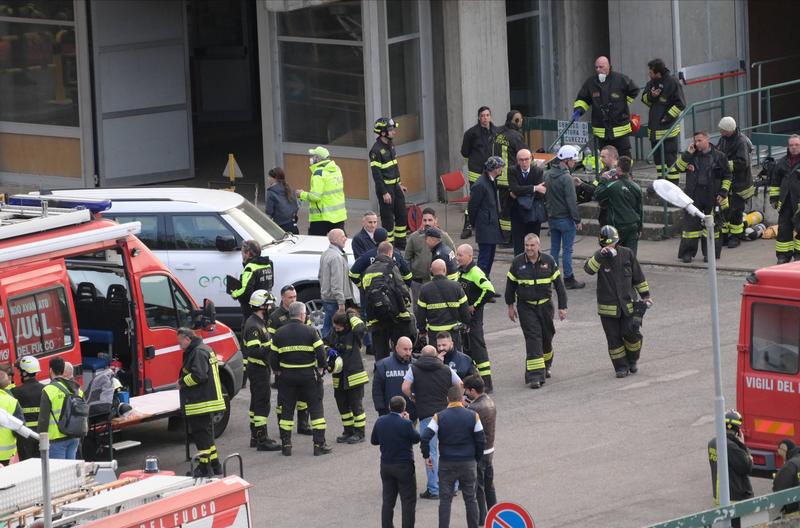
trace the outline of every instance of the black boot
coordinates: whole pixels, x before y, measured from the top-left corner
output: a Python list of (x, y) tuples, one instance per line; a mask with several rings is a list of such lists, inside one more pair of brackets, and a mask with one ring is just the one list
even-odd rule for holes
[(333, 448), (326, 444), (325, 437), (325, 430), (314, 430), (313, 435), (314, 444), (314, 448), (313, 455), (318, 456), (330, 454)]
[(462, 240), (467, 239), (472, 236), (472, 229), (469, 220), (468, 214), (465, 210), (464, 217), (464, 223), (460, 237)]
[(308, 410), (298, 410), (297, 413), (298, 422), (297, 425), (297, 433), (303, 435), (312, 435), (312, 430), (309, 419), (309, 414)]
[(250, 438), (249, 447), (253, 448), (257, 447), (258, 443), (257, 442), (257, 437), (256, 428), (255, 426), (251, 421), (250, 426)]
[(363, 427), (355, 428), (354, 426), (352, 436), (345, 442), (349, 444), (353, 444), (362, 443), (365, 439), (365, 432)]
[(581, 289), (585, 287), (585, 283), (575, 280), (574, 275), (567, 277), (565, 277), (564, 282), (566, 289)]
[(352, 436), (353, 436), (354, 432), (353, 426), (344, 426), (344, 431), (342, 435), (336, 438), (336, 443), (347, 443)]
[(262, 426), (257, 429), (257, 451), (277, 451), (281, 450), (281, 446), (275, 441), (268, 437), (267, 432), (266, 426)]
[(187, 476), (190, 476), (194, 478), (206, 478), (211, 476), (210, 468), (208, 462), (202, 462), (195, 466), (192, 472), (187, 473)]
[(484, 389), (486, 394), (490, 394), (493, 393), (493, 388), (492, 379), (491, 375), (483, 375), (482, 378), (484, 382), (485, 389)]
[(733, 249), (739, 247), (741, 243), (741, 241), (738, 237), (731, 235), (728, 240), (727, 245), (728, 249)]
[(219, 476), (223, 474), (223, 471), (222, 466), (219, 460), (215, 459), (211, 461), (210, 465), (210, 469), (214, 476)]
[(291, 456), (292, 454), (291, 435), (291, 431), (287, 431), (280, 429), (280, 437), (282, 446), (281, 449), (283, 456)]

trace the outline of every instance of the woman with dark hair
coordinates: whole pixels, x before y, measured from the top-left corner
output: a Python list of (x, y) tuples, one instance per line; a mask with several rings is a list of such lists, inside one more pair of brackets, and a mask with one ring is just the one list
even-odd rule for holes
[(266, 213), (282, 228), (289, 233), (299, 234), (297, 223), (297, 218), (298, 204), (294, 192), (287, 183), (285, 173), (283, 169), (279, 167), (275, 167), (268, 172), (268, 184), (266, 206)]

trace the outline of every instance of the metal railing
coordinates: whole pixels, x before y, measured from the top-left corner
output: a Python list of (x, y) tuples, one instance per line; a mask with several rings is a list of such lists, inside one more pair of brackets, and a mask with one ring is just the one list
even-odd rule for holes
[[(756, 84), (756, 89), (760, 89), (762, 86), (762, 70), (763, 66), (800, 58), (800, 54), (790, 55), (755, 62), (751, 64), (750, 71), (756, 70), (757, 83)], [(762, 112), (763, 100), (761, 95), (758, 96), (758, 122), (762, 124)]]

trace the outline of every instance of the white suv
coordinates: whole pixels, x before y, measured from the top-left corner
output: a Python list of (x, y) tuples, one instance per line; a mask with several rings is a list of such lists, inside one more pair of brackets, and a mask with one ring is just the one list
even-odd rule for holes
[[(113, 206), (102, 215), (120, 222), (140, 221), (142, 226), (139, 237), (177, 276), (196, 300), (211, 299), (216, 307), (218, 319), (235, 328), (241, 328), (240, 305), (226, 293), (225, 278), (228, 274), (238, 278), (242, 268), (240, 249), (243, 240), (254, 239), (262, 246), (262, 255), (269, 256), (274, 265), (275, 282), (273, 292), (277, 298), (282, 287), (290, 283), (296, 288), (299, 300), (306, 303), (312, 323), (321, 328), (323, 314), (318, 277), (320, 257), (330, 244), (326, 237), (293, 235), (285, 232), (262, 211), (239, 194), (222, 190), (195, 188), (141, 188), (57, 190), (52, 192), (55, 198), (110, 199)], [(349, 260), (354, 261), (349, 240), (346, 249)]]

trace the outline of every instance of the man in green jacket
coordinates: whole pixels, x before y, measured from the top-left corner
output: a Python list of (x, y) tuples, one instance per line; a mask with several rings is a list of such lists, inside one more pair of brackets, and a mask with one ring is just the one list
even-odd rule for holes
[(319, 146), (308, 151), (311, 157), (309, 158), (311, 175), (310, 191), (296, 190), (296, 194), (300, 200), (309, 202), (309, 235), (326, 236), (331, 229), (337, 228), (343, 229), (347, 216), (342, 171), (330, 157), (330, 153), (326, 148)]
[(606, 217), (609, 224), (614, 226), (618, 231), (620, 245), (627, 247), (636, 255), (638, 247), (638, 239), (643, 223), (643, 212), (642, 191), (638, 184), (630, 180), (632, 161), (628, 156), (622, 156), (618, 162), (616, 170), (609, 171), (603, 174), (594, 195), (599, 204), (607, 209)]

